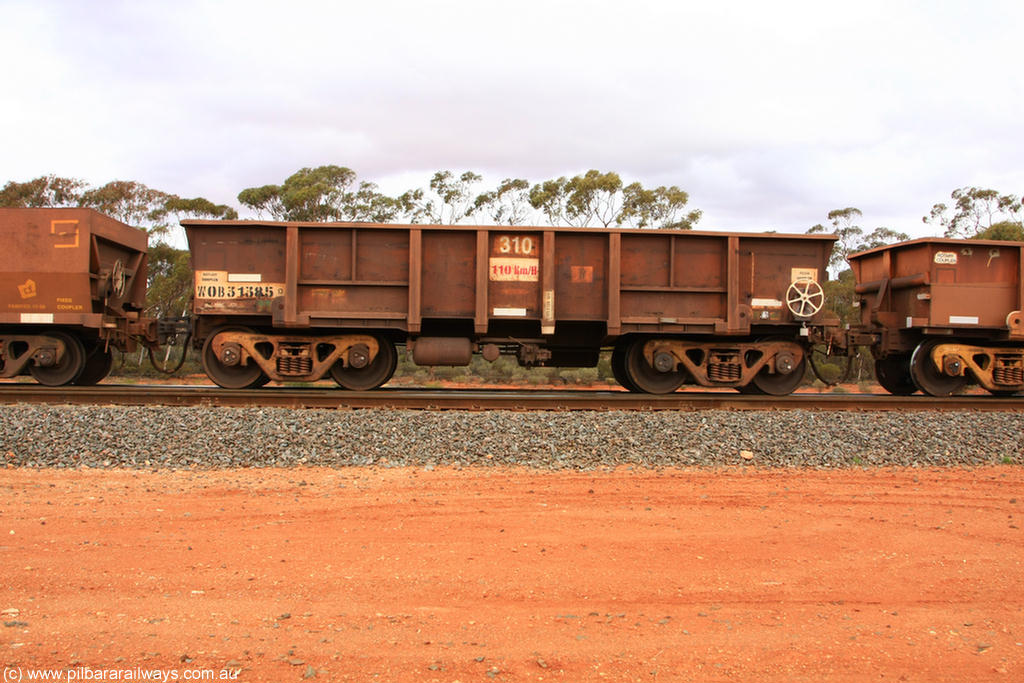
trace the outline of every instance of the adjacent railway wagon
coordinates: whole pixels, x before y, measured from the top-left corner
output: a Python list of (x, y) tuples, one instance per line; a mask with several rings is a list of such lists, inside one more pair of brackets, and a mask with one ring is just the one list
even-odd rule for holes
[(153, 323), (140, 317), (145, 304), (147, 269), (147, 234), (89, 209), (0, 209), (0, 287), (0, 377), (6, 378), (28, 373), (45, 385), (95, 384), (108, 374), (112, 362), (111, 349), (134, 350), (139, 336), (146, 336)]
[(910, 241), (854, 254), (849, 259), (854, 272), (861, 313), (861, 325), (851, 334), (852, 342), (869, 344), (876, 359), (876, 373), (882, 386), (893, 394), (911, 394), (917, 389), (936, 397), (957, 393), (973, 380), (994, 394), (1011, 394), (1024, 389), (1024, 243), (973, 240), (967, 241), (930, 238)]
[(476, 351), (489, 361), (510, 353), (524, 366), (595, 366), (602, 348), (613, 348), (612, 369), (621, 384), (634, 391), (666, 393), (687, 383), (777, 394), (789, 393), (802, 381), (812, 333), (826, 323), (821, 285), (835, 238), (827, 236), (572, 228), (290, 223), (184, 220), (195, 272), (193, 339), (207, 374), (221, 387), (257, 387), (269, 381), (312, 381), (330, 374), (343, 388), (372, 390), (390, 379), (397, 363), (396, 345), (405, 345), (418, 365), (467, 365)]

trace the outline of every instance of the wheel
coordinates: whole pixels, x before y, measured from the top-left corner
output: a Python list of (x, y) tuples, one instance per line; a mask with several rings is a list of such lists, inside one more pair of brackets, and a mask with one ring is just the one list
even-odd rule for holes
[(963, 389), (968, 383), (968, 378), (964, 376), (953, 376), (947, 375), (935, 367), (931, 359), (932, 350), (941, 342), (933, 340), (922, 342), (913, 352), (910, 362), (910, 371), (913, 382), (923, 393), (938, 397), (949, 396)]
[[(806, 371), (806, 355), (804, 355), (796, 366), (789, 373), (769, 373), (767, 368), (761, 370), (747, 386), (747, 393), (759, 393), (776, 396), (783, 396), (791, 394), (802, 382)], [(754, 387), (758, 391), (749, 391), (750, 387)]]
[(662, 372), (651, 366), (644, 357), (643, 350), (648, 340), (642, 338), (632, 342), (626, 349), (624, 357), (624, 365), (625, 375), (634, 387), (630, 390), (655, 394), (665, 394), (673, 392), (685, 382), (687, 375), (686, 370), (678, 370)]
[(911, 375), (910, 364), (910, 356), (906, 354), (894, 354), (883, 358), (875, 360), (875, 375), (880, 385), (891, 394), (901, 396), (910, 396), (918, 390)]
[(113, 365), (113, 357), (110, 351), (102, 348), (102, 344), (98, 344), (85, 360), (84, 369), (74, 381), (73, 384), (81, 386), (93, 386), (109, 375)]
[(376, 338), (379, 348), (376, 356), (371, 363), (362, 368), (344, 367), (340, 360), (330, 368), (330, 373), (333, 378), (342, 388), (355, 391), (366, 391), (374, 389), (386, 383), (393, 375), (397, 366), (397, 352), (393, 343), (388, 339), (378, 336)]
[(260, 388), (268, 384), (271, 380), (266, 374), (261, 372), (260, 377), (251, 384), (250, 384), (249, 388)]
[(627, 347), (624, 345), (617, 345), (613, 351), (611, 358), (611, 367), (614, 378), (622, 387), (631, 392), (639, 392), (639, 389), (632, 383), (626, 370), (626, 363), (625, 358)]
[(50, 338), (62, 341), (65, 347), (65, 351), (59, 363), (47, 367), (33, 364), (29, 369), (32, 376), (41, 384), (48, 386), (62, 386), (72, 383), (82, 372), (85, 366), (86, 359), (83, 346), (79, 339), (69, 334), (62, 332), (53, 332), (46, 335)]
[(220, 334), (226, 332), (237, 332), (252, 333), (249, 328), (234, 326), (218, 328), (206, 338), (202, 353), (202, 365), (207, 376), (219, 386), (229, 389), (237, 389), (254, 388), (260, 386), (259, 382), (265, 376), (257, 363), (251, 360), (248, 364), (226, 365), (218, 358), (213, 346), (214, 339)]
[[(780, 396), (790, 395), (801, 383), (806, 373), (807, 359), (809, 351), (805, 350), (801, 355), (800, 361), (794, 365), (788, 373), (771, 373), (768, 367), (763, 368), (746, 386), (737, 388), (741, 393)], [(766, 337), (757, 341), (762, 344), (791, 341), (785, 337)], [(790, 364), (795, 358), (789, 357)], [(778, 355), (776, 361), (777, 365), (779, 361)]]

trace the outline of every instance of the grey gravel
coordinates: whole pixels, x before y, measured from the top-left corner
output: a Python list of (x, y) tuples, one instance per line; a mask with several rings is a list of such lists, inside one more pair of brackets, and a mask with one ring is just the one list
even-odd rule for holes
[(521, 466), (550, 469), (588, 469), (629, 465), (650, 468), (677, 466), (830, 467), (871, 466), (974, 466), (990, 464), (1024, 464), (1024, 416), (1014, 412), (819, 412), (813, 411), (561, 412), (358, 410), (296, 410), (271, 408), (65, 406), (0, 405), (0, 466), (34, 467), (221, 468), (287, 466)]

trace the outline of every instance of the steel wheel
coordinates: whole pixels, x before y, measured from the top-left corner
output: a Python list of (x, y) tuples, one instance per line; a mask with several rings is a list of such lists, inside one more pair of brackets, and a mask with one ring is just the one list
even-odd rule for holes
[(80, 375), (75, 379), (73, 383), (80, 386), (91, 386), (96, 384), (105, 378), (111, 370), (113, 365), (113, 357), (110, 351), (103, 348), (101, 342), (94, 349), (90, 355), (85, 359), (84, 368)]
[(949, 396), (963, 389), (968, 383), (968, 378), (964, 376), (953, 376), (947, 375), (935, 367), (931, 359), (931, 352), (940, 342), (932, 340), (923, 342), (914, 350), (910, 362), (910, 371), (913, 382), (923, 393), (938, 397)]
[(374, 389), (386, 383), (393, 375), (397, 366), (397, 352), (393, 343), (387, 338), (376, 336), (379, 348), (376, 356), (371, 363), (362, 368), (344, 367), (341, 361), (336, 362), (330, 369), (331, 376), (342, 388), (355, 391), (366, 391)]
[(46, 367), (33, 364), (29, 368), (31, 375), (41, 384), (48, 386), (62, 386), (72, 383), (83, 371), (86, 359), (83, 346), (79, 339), (69, 334), (62, 332), (52, 332), (46, 336), (62, 341), (65, 347), (65, 351), (59, 363)]
[(686, 370), (678, 370), (666, 372), (660, 372), (649, 364), (644, 357), (643, 352), (644, 347), (648, 340), (641, 338), (631, 343), (627, 348), (625, 354), (625, 375), (634, 387), (630, 390), (655, 394), (665, 394), (673, 392), (685, 382), (687, 375)]
[(766, 368), (753, 377), (751, 385), (764, 394), (776, 396), (783, 396), (791, 394), (802, 382), (805, 374), (806, 366), (806, 354), (794, 368), (790, 373), (769, 373)]
[[(768, 367), (763, 368), (746, 386), (740, 389), (741, 393), (781, 396), (789, 395), (801, 384), (806, 373), (808, 350), (804, 350), (798, 363), (787, 373), (770, 373)], [(783, 342), (791, 340), (776, 336), (759, 339), (759, 343)]]
[(611, 367), (614, 379), (624, 388), (628, 391), (633, 392), (639, 392), (639, 389), (634, 385), (630, 379), (626, 369), (626, 358), (627, 345), (617, 345), (613, 351), (611, 358)]
[(894, 395), (903, 396), (913, 395), (918, 389), (911, 375), (910, 364), (910, 356), (906, 354), (894, 354), (883, 358), (875, 360), (875, 373), (877, 381), (885, 390)]
[(265, 376), (257, 363), (251, 360), (248, 364), (226, 365), (218, 358), (213, 346), (213, 342), (217, 335), (224, 332), (239, 332), (252, 333), (249, 328), (233, 326), (217, 329), (206, 338), (202, 353), (202, 364), (205, 372), (209, 378), (219, 386), (229, 389), (241, 389), (258, 387), (262, 378)]

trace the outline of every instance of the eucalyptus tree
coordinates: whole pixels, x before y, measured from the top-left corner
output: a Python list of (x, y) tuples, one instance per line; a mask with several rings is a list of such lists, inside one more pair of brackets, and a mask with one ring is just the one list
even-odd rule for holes
[(475, 198), (472, 215), (485, 214), (495, 225), (522, 225), (528, 222), (533, 212), (530, 202), (530, 187), (529, 180), (506, 178), (493, 190), (482, 193)]
[(995, 190), (970, 186), (956, 189), (951, 194), (952, 206), (942, 203), (934, 204), (928, 216), (922, 218), (923, 222), (942, 228), (946, 237), (972, 237), (1000, 222), (1005, 222), (1021, 224), (1024, 219), (1024, 211), (1021, 198), (1012, 194), (1002, 194)]
[(87, 185), (83, 180), (61, 177), (51, 174), (23, 182), (9, 181), (0, 190), (0, 207), (13, 208), (69, 207), (79, 206), (82, 191)]

